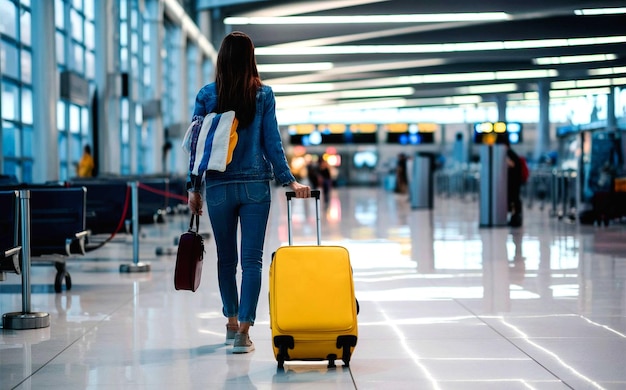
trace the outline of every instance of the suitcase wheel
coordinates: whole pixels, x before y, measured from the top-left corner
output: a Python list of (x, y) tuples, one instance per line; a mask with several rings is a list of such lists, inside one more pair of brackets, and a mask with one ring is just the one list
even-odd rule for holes
[(335, 354), (330, 354), (327, 356), (328, 364), (327, 368), (336, 368), (335, 360), (337, 359), (337, 355)]
[(288, 349), (293, 349), (295, 344), (293, 336), (274, 336), (274, 346), (279, 349), (279, 351), (276, 357), (278, 364), (278, 369), (283, 369), (285, 360), (289, 360)]
[(351, 348), (356, 346), (357, 342), (357, 336), (351, 335), (347, 335), (345, 336), (341, 336), (337, 337), (337, 341), (336, 346), (342, 349), (342, 361), (344, 362), (344, 366), (349, 367), (349, 364), (351, 356)]

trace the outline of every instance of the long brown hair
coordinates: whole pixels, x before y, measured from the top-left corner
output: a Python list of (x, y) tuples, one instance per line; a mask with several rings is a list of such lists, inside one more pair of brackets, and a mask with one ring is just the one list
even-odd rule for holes
[(240, 128), (248, 126), (254, 118), (256, 110), (256, 93), (261, 84), (255, 60), (253, 43), (249, 36), (242, 32), (236, 31), (229, 34), (223, 39), (218, 55), (216, 67), (216, 85), (218, 97), (217, 112), (222, 112), (234, 110), (239, 123)]

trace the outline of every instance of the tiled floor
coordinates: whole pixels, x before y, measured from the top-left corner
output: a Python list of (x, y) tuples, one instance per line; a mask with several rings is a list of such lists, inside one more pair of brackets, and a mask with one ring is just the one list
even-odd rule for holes
[[(142, 227), (139, 261), (151, 263), (151, 272), (131, 274), (119, 272), (119, 265), (132, 262), (132, 236), (120, 235), (102, 248), (67, 262), (73, 281), (73, 289), (57, 294), (52, 290), (53, 266), (32, 267), (32, 311), (50, 313), (51, 325), (45, 329), (0, 331), (0, 389), (481, 389), (626, 389), (626, 226), (617, 224), (606, 227), (580, 226), (549, 217), (549, 210), (527, 209), (524, 228), (478, 228), (478, 204), (471, 200), (435, 198), (435, 210), (411, 210), (406, 198), (380, 189), (339, 188), (322, 214), (323, 243), (345, 245), (351, 253), (357, 296), (360, 302), (359, 340), (349, 368), (327, 369), (325, 363), (287, 363), (285, 372), (278, 371), (271, 347), (267, 294), (267, 277), (271, 252), (287, 241), (285, 199), (277, 187), (272, 208), (265, 255), (265, 277), (256, 324), (250, 332), (257, 351), (246, 355), (234, 355), (223, 343), (225, 329), (216, 282), (214, 241), (208, 239), (202, 286), (196, 293), (173, 290), (174, 254), (156, 256), (156, 250), (173, 248), (174, 240), (186, 228), (187, 216), (169, 216), (167, 223)], [(314, 242), (314, 203), (296, 200), (294, 204), (294, 230), (296, 244)], [(11, 274), (0, 286), (0, 313), (21, 311), (20, 277)], [(208, 220), (203, 217), (204, 230), (208, 232)]]

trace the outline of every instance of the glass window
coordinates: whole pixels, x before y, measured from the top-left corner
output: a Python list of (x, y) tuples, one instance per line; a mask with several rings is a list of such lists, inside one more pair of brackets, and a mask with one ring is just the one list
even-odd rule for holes
[(2, 52), (2, 61), (1, 65), (2, 69), (4, 75), (19, 79), (18, 67), (19, 61), (18, 56), (18, 52), (17, 48), (13, 45), (7, 42), (3, 41), (1, 46)]
[(120, 26), (120, 34), (119, 38), (120, 42), (119, 42), (121, 46), (125, 47), (128, 46), (128, 34), (127, 23), (121, 21)]
[(33, 147), (34, 138), (33, 137), (33, 128), (28, 126), (27, 126), (22, 128), (22, 132), (23, 148), (24, 157), (31, 158), (34, 156)]
[(0, 32), (5, 34), (13, 38), (17, 39), (16, 7), (11, 1), (7, 0), (0, 0)]
[(82, 126), (81, 124), (82, 133), (84, 136), (88, 135), (89, 127), (89, 109), (86, 107), (82, 107), (81, 110)]
[(150, 89), (151, 85), (152, 86), (151, 82), (152, 80), (150, 71), (144, 71), (143, 74), (143, 82), (145, 90), (144, 90), (146, 94), (151, 94), (152, 92)]
[(20, 176), (18, 170), (18, 166), (15, 161), (9, 160), (5, 160), (3, 168), (4, 172), (4, 174), (10, 175), (14, 175), (19, 178)]
[(82, 46), (76, 43), (72, 43), (73, 48), (74, 58), (73, 64), (73, 68), (76, 72), (80, 74), (84, 74), (84, 50)]
[(27, 84), (32, 84), (32, 57), (30, 51), (26, 50), (21, 50), (21, 81)]
[(139, 52), (138, 48), (139, 46), (139, 41), (137, 32), (134, 29), (131, 34), (131, 52), (134, 54)]
[(122, 143), (127, 144), (129, 141), (129, 127), (127, 122), (123, 122), (121, 125), (121, 137)]
[[(9, 141), (9, 156), (22, 157), (22, 150), (20, 138), (20, 130), (16, 127), (12, 127), (11, 130), (8, 141)], [(6, 152), (6, 145), (3, 138), (3, 146)]]
[(127, 1), (125, 0), (120, 0), (119, 3), (119, 9), (120, 19), (124, 20), (127, 19)]
[(11, 123), (3, 120), (3, 129), (2, 136), (3, 148), (3, 152), (5, 157), (19, 157), (19, 134), (18, 129)]
[(83, 41), (83, 17), (79, 14), (73, 9), (70, 12), (70, 20), (71, 32), (71, 36), (78, 41)]
[(147, 145), (149, 140), (149, 133), (148, 126), (147, 126), (141, 129), (141, 144), (143, 145)]
[(129, 108), (128, 99), (122, 99), (120, 103), (121, 103), (120, 108), (121, 109), (120, 114), (120, 119), (124, 120), (122, 121), (127, 121), (129, 118)]
[(95, 55), (91, 52), (86, 52), (85, 55), (85, 75), (87, 79), (95, 79), (96, 69), (95, 59)]
[(31, 4), (30, 0), (21, 0), (21, 4), (28, 6), (30, 6), (30, 2)]
[(135, 30), (138, 28), (138, 13), (136, 8), (134, 6), (131, 11), (131, 15), (130, 20), (132, 29)]
[(85, 17), (89, 20), (94, 20), (95, 18), (95, 13), (94, 0), (85, 0), (84, 5), (84, 11)]
[(2, 90), (1, 94), (2, 104), (2, 119), (17, 120), (19, 117), (19, 90), (17, 86), (6, 82), (2, 82)]
[(143, 108), (141, 104), (136, 104), (135, 107), (135, 123), (137, 126), (141, 126), (143, 122), (143, 112), (142, 108)]
[(81, 0), (72, 0), (72, 4), (74, 8), (78, 10), (82, 10), (83, 4), (82, 5), (83, 1)]
[(122, 72), (127, 71), (128, 67), (127, 65), (128, 63), (128, 53), (127, 49), (123, 48), (120, 51), (120, 69)]
[(143, 27), (143, 40), (146, 42), (148, 42), (150, 38), (150, 23), (144, 23), (142, 27)]
[(66, 129), (65, 116), (65, 103), (62, 101), (57, 101), (57, 129), (60, 131), (65, 131)]
[(59, 157), (61, 162), (67, 161), (67, 148), (66, 144), (67, 138), (66, 133), (59, 133), (58, 145), (58, 149)]
[(70, 146), (72, 161), (79, 161), (80, 158), (82, 153), (81, 138), (79, 137), (72, 137), (70, 141)]
[(32, 90), (23, 87), (22, 92), (22, 117), (21, 119), (24, 124), (33, 124), (33, 110), (32, 103), (33, 101)]
[(121, 168), (122, 174), (129, 174), (130, 172), (129, 165), (130, 167), (130, 159), (129, 155), (130, 155), (129, 147), (126, 143), (126, 145), (122, 145), (121, 150)]
[(138, 59), (136, 56), (132, 56), (131, 59), (131, 70), (133, 74), (138, 74), (139, 72), (139, 66)]
[(149, 42), (148, 42), (144, 45), (143, 50), (143, 60), (146, 65), (149, 65), (151, 62), (151, 55), (150, 57), (151, 49), (152, 49)]
[(22, 181), (29, 183), (33, 182), (33, 165), (32, 161), (28, 160), (22, 162), (22, 173), (21, 178), (22, 176)]
[(71, 133), (79, 133), (80, 131), (80, 107), (72, 104), (70, 104), (69, 115), (69, 129)]
[(62, 0), (55, 0), (55, 26), (60, 29), (63, 29), (65, 24), (64, 21), (64, 4)]
[(85, 23), (85, 36), (84, 43), (86, 47), (86, 48), (91, 50), (95, 49), (95, 28), (93, 23)]
[(60, 180), (63, 181), (64, 181), (70, 178), (68, 170), (68, 166), (66, 162), (60, 164)]
[(24, 45), (31, 46), (31, 16), (30, 12), (21, 12), (20, 17), (20, 35), (21, 41)]
[(56, 49), (56, 57), (58, 64), (63, 65), (65, 65), (65, 38), (63, 34), (58, 32), (57, 32), (55, 37)]

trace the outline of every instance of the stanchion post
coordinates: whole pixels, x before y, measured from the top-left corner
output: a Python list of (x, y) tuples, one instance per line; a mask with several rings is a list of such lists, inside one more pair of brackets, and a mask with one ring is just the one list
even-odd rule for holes
[(551, 181), (551, 216), (553, 217), (557, 215), (558, 199), (558, 194), (559, 190), (558, 183), (558, 172), (557, 168), (552, 170)]
[(131, 186), (132, 220), (133, 248), (133, 262), (129, 264), (120, 264), (120, 272), (124, 272), (128, 273), (133, 272), (150, 272), (150, 263), (143, 263), (139, 261), (139, 233), (138, 190), (139, 184), (136, 180), (128, 184)]
[(7, 313), (3, 315), (3, 329), (35, 329), (49, 327), (50, 323), (49, 313), (40, 312), (31, 312), (31, 291), (30, 272), (31, 268), (30, 237), (31, 232), (30, 227), (30, 190), (20, 190), (20, 211), (22, 246), (21, 244), (22, 256), (21, 268), (22, 276), (22, 312)]

